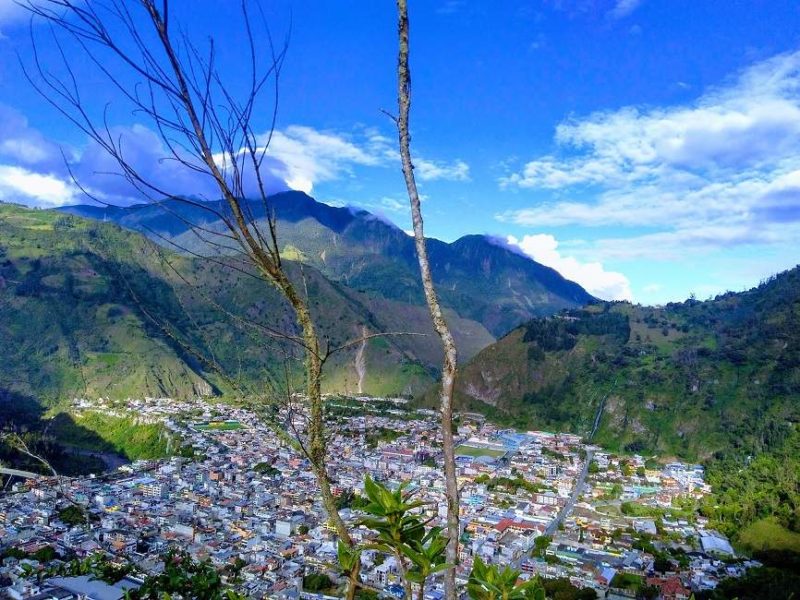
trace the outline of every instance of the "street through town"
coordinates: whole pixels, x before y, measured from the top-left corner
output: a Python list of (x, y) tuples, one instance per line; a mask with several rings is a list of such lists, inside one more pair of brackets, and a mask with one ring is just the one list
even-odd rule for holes
[(586, 477), (588, 472), (588, 468), (591, 463), (593, 456), (593, 449), (587, 449), (586, 457), (581, 472), (576, 481), (575, 486), (571, 495), (564, 506), (553, 521), (547, 527), (543, 535), (552, 537), (559, 525), (571, 512), (582, 491)]

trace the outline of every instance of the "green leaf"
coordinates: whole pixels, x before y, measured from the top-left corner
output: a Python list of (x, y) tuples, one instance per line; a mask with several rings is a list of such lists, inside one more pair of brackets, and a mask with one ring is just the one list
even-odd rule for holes
[(368, 497), (373, 504), (381, 505), (378, 488), (376, 483), (372, 479), (368, 474), (364, 479), (365, 492)]
[(454, 567), (455, 565), (451, 563), (441, 563), (439, 564), (434, 566), (431, 570), (431, 574), (447, 570)]

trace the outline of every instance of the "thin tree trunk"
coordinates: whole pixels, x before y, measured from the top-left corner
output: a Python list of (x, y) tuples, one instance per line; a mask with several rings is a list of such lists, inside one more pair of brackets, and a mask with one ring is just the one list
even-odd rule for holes
[[(297, 294), (290, 281), (286, 280), (287, 287), (285, 294), (292, 305), (303, 332), (303, 336), (306, 347), (306, 390), (308, 398), (310, 415), (308, 431), (308, 453), (316, 479), (320, 488), (323, 507), (341, 540), (349, 546), (353, 547), (353, 541), (336, 505), (335, 498), (332, 492), (327, 467), (327, 444), (324, 423), (324, 407), (321, 392), (322, 363), (318, 338), (313, 320), (306, 304)], [(351, 576), (346, 594), (348, 600), (352, 600), (355, 596), (360, 569), (360, 560), (355, 567), (355, 571)]]
[(395, 551), (394, 555), (397, 561), (398, 567), (403, 586), (404, 592), (404, 600), (412, 600), (412, 591), (411, 582), (408, 580), (406, 575), (407, 571), (404, 564), (402, 555), (399, 551)]
[(399, 113), (397, 121), (402, 168), (409, 197), (416, 250), (425, 296), (435, 329), (440, 338), (444, 351), (441, 388), (439, 393), (442, 426), (445, 480), (447, 504), (447, 562), (455, 566), (444, 572), (445, 600), (456, 600), (455, 571), (458, 560), (459, 528), (459, 493), (456, 475), (453, 430), (453, 395), (457, 364), (457, 353), (454, 339), (443, 315), (433, 282), (424, 234), (421, 204), (415, 180), (410, 149), (409, 116), (410, 107), (409, 30), (407, 0), (397, 0), (399, 49), (398, 64), (398, 99)]
[[(62, 81), (40, 62), (38, 52), (34, 61), (40, 82), (30, 80), (36, 90), (57, 107), (59, 111), (100, 146), (120, 166), (120, 175), (148, 198), (171, 198), (205, 210), (219, 218), (228, 231), (216, 233), (226, 241), (219, 246), (238, 245), (266, 281), (276, 286), (291, 306), (301, 334), (305, 355), (306, 393), (309, 405), (309, 421), (306, 444), (299, 443), (311, 464), (320, 489), (323, 507), (342, 541), (352, 547), (353, 542), (335, 504), (326, 462), (327, 453), (321, 379), (324, 360), (320, 351), (320, 341), (306, 299), (298, 292), (282, 265), (274, 215), (267, 210), (268, 231), (262, 231), (245, 201), (245, 160), (253, 166), (258, 196), (266, 209), (269, 203), (261, 172), (264, 151), (259, 146), (251, 121), (259, 94), (270, 76), (274, 77), (276, 88), (285, 50), (276, 52), (269, 37), (272, 63), (261, 75), (256, 60), (257, 50), (246, 5), (241, 8), (250, 52), (252, 75), (250, 89), (239, 99), (224, 85), (215, 65), (213, 38), (206, 58), (194, 48), (180, 26), (170, 25), (168, 0), (141, 0), (137, 2), (116, 1), (105, 3), (100, 11), (93, 4), (66, 0), (50, 0), (46, 2), (21, 2), (33, 15), (46, 20), (59, 48), (56, 29), (75, 41), (83, 54), (77, 57), (61, 54), (67, 74)], [(121, 141), (112, 133), (104, 119), (92, 120), (83, 102), (72, 66), (84, 57), (96, 64), (105, 64), (102, 55), (105, 51), (114, 56), (117, 67), (101, 70), (131, 104), (139, 116), (148, 116), (167, 152), (168, 158), (195, 172), (212, 177), (230, 214), (167, 192), (126, 160)], [(131, 15), (134, 5), (148, 14), (147, 25)], [(185, 222), (196, 232), (205, 229), (198, 223)], [(91, 193), (74, 181), (85, 194)]]
[(217, 182), (222, 194), (232, 211), (236, 223), (243, 248), (249, 252), (266, 278), (276, 284), (291, 305), (301, 329), (305, 346), (306, 362), (306, 389), (310, 412), (308, 436), (308, 449), (314, 472), (321, 490), (323, 505), (339, 535), (346, 544), (353, 545), (348, 530), (340, 516), (331, 492), (326, 463), (326, 444), (324, 428), (324, 410), (321, 394), (322, 363), (319, 340), (309, 309), (284, 271), (280, 262), (265, 252), (258, 240), (254, 237), (239, 202), (229, 187), (217, 164), (206, 138), (186, 83), (183, 71), (171, 44), (166, 25), (152, 6), (150, 10), (176, 77), (184, 104), (207, 167)]
[(248, 225), (238, 199), (228, 185), (217, 164), (206, 138), (186, 83), (183, 71), (171, 44), (165, 21), (160, 18), (153, 5), (149, 7), (150, 11), (177, 80), (182, 98), (203, 157), (210, 172), (217, 182), (223, 196), (231, 209), (238, 228), (233, 231), (239, 237), (242, 247), (251, 254), (262, 273), (280, 289), (292, 307), (302, 332), (306, 357), (306, 392), (309, 404), (308, 451), (310, 461), (321, 492), (323, 507), (342, 541), (349, 546), (353, 545), (349, 532), (337, 509), (330, 485), (326, 462), (327, 452), (324, 425), (324, 409), (321, 393), (322, 362), (319, 340), (310, 310), (283, 269), (276, 245), (274, 257), (265, 252)]
[(348, 584), (345, 597), (345, 600), (354, 600), (358, 588), (358, 584), (357, 579), (349, 578), (348, 579)]

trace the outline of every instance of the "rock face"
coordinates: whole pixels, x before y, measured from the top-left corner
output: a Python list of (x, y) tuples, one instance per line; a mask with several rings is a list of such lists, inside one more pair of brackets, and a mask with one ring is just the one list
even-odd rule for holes
[(213, 395), (213, 388), (207, 381), (203, 380), (195, 383), (193, 391), (196, 396), (203, 397), (209, 396)]

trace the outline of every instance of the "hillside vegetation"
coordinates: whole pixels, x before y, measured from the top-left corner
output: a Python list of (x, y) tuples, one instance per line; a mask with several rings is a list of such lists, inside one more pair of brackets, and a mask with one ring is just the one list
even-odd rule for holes
[(789, 551), (797, 553), (800, 559), (800, 431), (794, 430), (783, 440), (773, 439), (765, 450), (757, 455), (730, 455), (712, 462), (708, 467), (707, 479), (715, 492), (702, 507), (702, 512), (712, 520), (714, 526), (737, 541), (742, 547), (752, 551)]
[[(297, 348), (271, 334), (267, 328), (290, 335), (295, 332), (291, 316), (275, 291), (257, 279), (214, 262), (187, 258), (158, 249), (139, 235), (117, 227), (54, 212), (23, 209), (12, 205), (0, 205), (0, 332), (6, 351), (0, 367), (0, 387), (48, 404), (75, 397), (181, 397), (235, 392), (236, 386), (218, 374), (215, 365), (242, 384), (263, 386), (272, 381), (282, 381), (286, 369), (293, 378), (300, 370)], [(301, 270), (290, 262), (289, 269), (293, 277), (303, 277), (322, 336), (333, 346), (358, 337), (364, 332), (396, 331), (429, 334), (371, 339), (365, 346), (361, 389), (368, 393), (409, 393), (433, 382), (440, 355), (425, 307), (369, 297), (332, 282), (310, 267)], [(331, 357), (324, 386), (329, 391), (358, 392), (359, 380), (354, 347)], [(481, 324), (451, 315), (462, 352), (470, 356), (494, 339)]]
[(702, 303), (693, 299), (659, 308), (637, 306), (626, 303), (595, 303), (584, 308), (564, 311), (554, 317), (531, 320), (481, 352), (461, 371), (456, 394), (461, 407), (483, 412), (500, 421), (524, 427), (567, 429), (586, 435), (594, 428), (596, 414), (601, 414), (594, 440), (619, 451), (671, 454), (691, 459), (707, 458), (716, 453), (734, 455), (753, 454), (780, 447), (800, 418), (800, 272), (797, 268), (777, 276), (748, 292), (726, 294)]
[[(279, 237), (285, 256), (315, 267), (329, 279), (361, 293), (371, 300), (423, 307), (424, 303), (413, 239), (396, 226), (364, 210), (327, 206), (299, 191), (275, 194), (270, 200), (270, 206), (278, 220)], [(479, 323), (496, 337), (534, 316), (550, 315), (561, 309), (584, 305), (594, 298), (576, 283), (566, 280), (557, 272), (485, 236), (469, 235), (449, 244), (435, 239), (428, 240), (432, 274), (443, 303), (462, 317)], [(162, 205), (142, 205), (125, 208), (81, 206), (65, 207), (62, 211), (97, 219), (109, 220), (152, 237), (155, 242), (173, 249), (175, 245), (202, 254), (219, 252), (187, 228), (186, 222), (201, 223), (205, 229), (221, 231), (225, 226), (207, 212), (178, 202), (168, 202)], [(265, 227), (264, 206), (258, 201), (247, 206), (259, 223)], [(212, 202), (212, 206), (224, 211), (224, 207)]]
[[(94, 450), (119, 452), (131, 458), (163, 456), (170, 441), (161, 428), (91, 415), (55, 415), (74, 398), (110, 398), (223, 396), (234, 397), (255, 393), (274, 395), (302, 386), (302, 351), (287, 338), (298, 333), (290, 311), (280, 295), (232, 255), (203, 258), (173, 252), (172, 241), (200, 253), (210, 251), (186, 228), (181, 216), (202, 223), (207, 213), (177, 215), (156, 205), (117, 209), (72, 206), (62, 211), (33, 210), (0, 202), (0, 332), (4, 353), (0, 366), (0, 425), (26, 428), (33, 444), (66, 471), (74, 466), (69, 447), (58, 446), (59, 441)], [(333, 354), (327, 362), (322, 388), (327, 392), (383, 395), (414, 394), (435, 382), (442, 356), (418, 282), (413, 244), (405, 233), (365, 212), (329, 207), (298, 192), (275, 196), (287, 270), (306, 294), (324, 346), (333, 348), (366, 334), (392, 332)], [(462, 357), (468, 358), (496, 340), (492, 331), (503, 331), (534, 314), (545, 314), (592, 299), (584, 290), (551, 270), (476, 235), (451, 245), (432, 240), (434, 267), (446, 296), (446, 311)], [(500, 277), (507, 282), (507, 295), (494, 300), (488, 292)], [(21, 460), (9, 447), (2, 447), (0, 459)], [(167, 247), (160, 247), (132, 229), (146, 231)], [(179, 204), (169, 210), (193, 210)]]
[(132, 415), (110, 415), (94, 411), (85, 411), (70, 417), (63, 413), (56, 417), (49, 431), (60, 442), (81, 448), (102, 452), (113, 452), (121, 455), (130, 460), (163, 458), (179, 452), (180, 446), (180, 438), (171, 432), (161, 423), (140, 423)]

